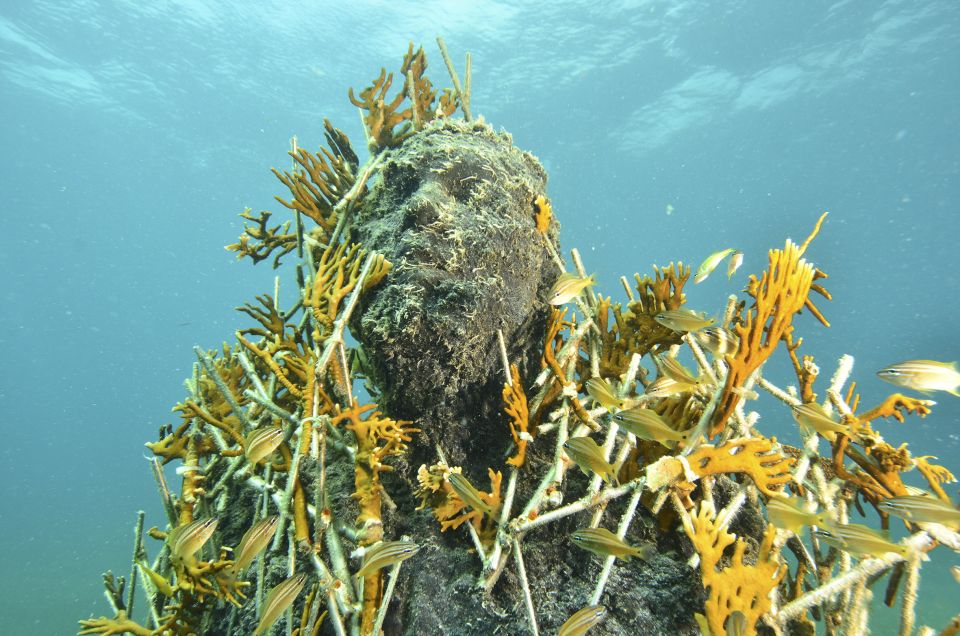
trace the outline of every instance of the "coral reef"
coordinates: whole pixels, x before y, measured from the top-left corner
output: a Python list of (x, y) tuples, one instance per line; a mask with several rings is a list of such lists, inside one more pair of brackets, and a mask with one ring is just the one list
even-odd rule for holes
[[(410, 45), (400, 67), (398, 87), (386, 70), (349, 100), (361, 109), (370, 157), (362, 165), (345, 134), (325, 121), (326, 148), (312, 154), (293, 143), (290, 171), (273, 170), (291, 197), (277, 199), (294, 218), (271, 226), (272, 212), (241, 215), (249, 224), (231, 250), (255, 263), (272, 259), (274, 268), (294, 254), (295, 301), (282, 307), (278, 288), (237, 309), (247, 324), (217, 350), (195, 349), (197, 360), (175, 425), (165, 425), (147, 446), (165, 518), (145, 531), (145, 514), (138, 514), (131, 577), (103, 576), (112, 616), (80, 620), (81, 634), (185, 635), (190, 634), (412, 634), (515, 635), (555, 631), (582, 608), (599, 606), (590, 634), (861, 634), (868, 629), (873, 586), (886, 580), (885, 602), (900, 605), (901, 635), (915, 630), (920, 565), (940, 544), (960, 551), (957, 530), (928, 520), (890, 518), (890, 499), (917, 491), (906, 472), (915, 469), (933, 496), (953, 505), (943, 485), (957, 480), (947, 469), (884, 439), (873, 425), (878, 419), (929, 415), (934, 402), (894, 393), (864, 412), (851, 376), (854, 359), (844, 355), (826, 388), (818, 387), (820, 368), (801, 348), (792, 319), (803, 310), (829, 326), (810, 294), (830, 299), (822, 272), (804, 257), (825, 220), (821, 217), (806, 241), (770, 251), (767, 270), (750, 277), (743, 300), (731, 296), (716, 327), (687, 308), (683, 289), (692, 272), (680, 262), (622, 282), (627, 299), (620, 303), (584, 287), (565, 309), (548, 305), (548, 291), (558, 279), (589, 279), (577, 250), (563, 259), (545, 173), (537, 160), (470, 113), (470, 56), (462, 85), (441, 39), (440, 49), (454, 87), (438, 91), (426, 75), (426, 54)], [(795, 446), (765, 435), (750, 404), (760, 390), (776, 397), (774, 417), (798, 419)], [(796, 381), (766, 377), (766, 363), (779, 349), (790, 361)], [(898, 544), (854, 521), (856, 514), (883, 528), (901, 522), (909, 535)], [(570, 538), (592, 536), (589, 558)], [(175, 467), (179, 488), (170, 486), (165, 466)], [(642, 557), (624, 563), (625, 544)], [(791, 517), (783, 529), (766, 521)]]

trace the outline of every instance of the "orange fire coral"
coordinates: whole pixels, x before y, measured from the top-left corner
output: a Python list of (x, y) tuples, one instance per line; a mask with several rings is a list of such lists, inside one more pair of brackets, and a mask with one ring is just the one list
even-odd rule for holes
[(520, 378), (517, 365), (511, 365), (512, 384), (505, 383), (502, 394), (505, 405), (505, 411), (510, 418), (509, 427), (517, 450), (513, 457), (508, 459), (507, 463), (518, 468), (524, 464), (527, 443), (530, 438), (530, 433), (528, 432), (529, 416), (526, 396)]
[[(756, 553), (754, 565), (748, 564), (745, 559), (748, 543), (729, 532), (718, 521), (714, 507), (707, 502), (702, 502), (696, 517), (684, 514), (683, 519), (684, 529), (700, 556), (700, 566), (703, 584), (709, 595), (705, 605), (706, 618), (712, 634), (732, 633), (728, 629), (728, 621), (734, 612), (741, 612), (746, 620), (746, 634), (755, 634), (757, 620), (771, 608), (770, 592), (777, 587), (788, 569), (780, 563), (779, 550), (774, 549), (775, 529), (773, 525), (768, 525), (762, 541)], [(717, 568), (726, 548), (734, 544), (729, 566)]]
[(467, 506), (454, 491), (446, 477), (451, 473), (461, 473), (461, 467), (449, 467), (441, 461), (430, 466), (422, 465), (418, 472), (419, 487), (414, 493), (421, 501), (420, 509), (429, 508), (441, 525), (441, 532), (451, 528), (456, 529), (465, 522), (469, 521), (482, 539), (486, 541), (492, 540), (495, 529), (495, 518), (501, 508), (502, 502), (500, 493), (502, 477), (501, 473), (488, 468), (488, 475), (491, 486), (489, 492), (478, 491), (481, 498), (489, 507), (492, 513), (488, 515), (479, 510)]
[(754, 300), (754, 305), (748, 310), (744, 321), (734, 327), (740, 342), (737, 353), (725, 356), (729, 369), (722, 395), (711, 424), (710, 436), (718, 434), (725, 426), (741, 398), (740, 388), (750, 375), (768, 359), (781, 340), (791, 333), (793, 316), (806, 307), (823, 323), (829, 327), (822, 315), (809, 299), (811, 289), (829, 297), (826, 291), (813, 282), (826, 275), (802, 258), (805, 249), (817, 234), (826, 215), (825, 213), (818, 221), (812, 233), (802, 245), (798, 246), (788, 239), (784, 249), (769, 251), (769, 267), (759, 279), (752, 274), (746, 291)]
[(701, 477), (729, 473), (741, 473), (749, 475), (759, 490), (768, 496), (774, 495), (777, 490), (791, 481), (792, 477), (790, 470), (797, 460), (772, 449), (776, 442), (776, 438), (757, 437), (731, 440), (719, 446), (702, 445), (687, 458), (692, 471)]

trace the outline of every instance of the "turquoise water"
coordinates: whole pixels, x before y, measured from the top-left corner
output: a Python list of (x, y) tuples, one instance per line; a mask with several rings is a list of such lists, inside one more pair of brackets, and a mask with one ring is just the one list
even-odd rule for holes
[[(319, 145), (325, 115), (362, 146), (357, 114), (346, 98), (346, 88), (366, 86), (382, 66), (395, 70), (409, 41), (425, 44), (435, 84), (447, 82), (433, 38), (443, 34), (456, 60), (473, 53), (473, 109), (541, 158), (551, 174), (549, 189), (567, 248), (577, 246), (605, 292), (620, 295), (618, 276), (679, 259), (695, 264), (721, 247), (736, 246), (747, 254), (744, 266), (732, 283), (717, 274), (689, 291), (690, 305), (714, 312), (787, 236), (803, 239), (822, 210), (831, 215), (808, 255), (828, 274), (834, 302), (820, 304), (834, 326), (826, 331), (805, 315), (797, 324), (809, 352), (830, 372), (837, 356), (850, 352), (865, 405), (876, 403), (890, 391), (873, 374), (888, 363), (910, 358), (959, 359), (957, 241), (960, 231), (960, 5), (952, 0), (888, 2), (551, 2), (547, 3), (353, 2), (350, 9), (306, 8), (290, 3), (187, 1), (163, 3), (73, 1), (5, 2), (0, 10), (0, 147), (4, 224), (0, 337), (4, 362), (0, 392), (5, 414), (0, 460), (0, 611), (5, 633), (68, 634), (82, 617), (107, 613), (99, 574), (107, 567), (127, 575), (136, 510), (146, 509), (148, 527), (162, 519), (141, 445), (168, 421), (194, 359), (192, 345), (217, 346), (243, 321), (232, 308), (273, 287), (273, 271), (236, 262), (222, 247), (237, 239), (243, 207), (279, 209), (272, 197), (282, 191), (268, 167), (289, 165), (285, 153), (292, 135), (310, 149)], [(942, 394), (932, 417), (877, 425), (890, 442), (908, 441), (916, 454), (933, 454), (960, 474), (960, 399)], [(957, 609), (960, 590), (946, 572), (959, 556), (940, 547), (923, 570), (919, 621), (940, 628)], [(873, 623), (875, 634), (896, 634), (896, 612), (881, 609)], [(771, 415), (759, 429), (790, 439), (787, 424)]]

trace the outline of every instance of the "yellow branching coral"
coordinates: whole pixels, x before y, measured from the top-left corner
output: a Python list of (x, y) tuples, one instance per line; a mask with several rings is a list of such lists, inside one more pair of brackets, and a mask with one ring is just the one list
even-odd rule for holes
[[(683, 515), (684, 530), (700, 556), (700, 565), (703, 584), (708, 593), (708, 598), (705, 604), (705, 612), (711, 634), (727, 634), (727, 620), (735, 612), (741, 612), (746, 620), (746, 634), (755, 634), (757, 621), (771, 609), (770, 593), (780, 584), (788, 569), (780, 563), (779, 550), (774, 549), (775, 526), (768, 525), (753, 564), (748, 564), (745, 559), (748, 543), (727, 531), (711, 503), (705, 501), (700, 504), (697, 516)], [(722, 568), (718, 567), (725, 550), (732, 544), (735, 547), (728, 566)]]
[(427, 65), (425, 54), (421, 46), (414, 54), (412, 41), (405, 56), (401, 68), (401, 73), (407, 82), (404, 93), (410, 98), (412, 111), (411, 115), (415, 129), (420, 130), (428, 122), (438, 117), (448, 117), (454, 113), (458, 106), (458, 99), (451, 89), (445, 89), (440, 98), (439, 106), (435, 109), (433, 105), (437, 92), (428, 78), (424, 75)]
[[(291, 192), (291, 201), (276, 197), (282, 205), (311, 219), (317, 225), (309, 232), (320, 245), (327, 243), (338, 220), (337, 207), (355, 184), (358, 159), (351, 147), (348, 137), (324, 119), (326, 141), (329, 148), (314, 154), (296, 146), (289, 153), (297, 165), (291, 172), (272, 171)], [(227, 246), (226, 250), (238, 252), (238, 258), (249, 257), (255, 264), (273, 255), (273, 268), (279, 267), (281, 258), (295, 249), (299, 245), (300, 217), (297, 218), (297, 232), (290, 232), (290, 221), (274, 227), (268, 227), (271, 212), (262, 210), (259, 216), (253, 216), (248, 208), (240, 216), (255, 225), (244, 225), (244, 232), (236, 243)], [(359, 199), (366, 192), (361, 188), (355, 198)]]
[(905, 421), (904, 413), (909, 414), (913, 413), (923, 418), (931, 412), (930, 400), (919, 399), (896, 393), (887, 397), (881, 404), (867, 412), (857, 416), (858, 420), (862, 422), (871, 422), (875, 419), (892, 417), (901, 423)]
[[(313, 284), (305, 288), (304, 305), (310, 309), (318, 328), (324, 328), (323, 332), (315, 332), (314, 337), (319, 343), (327, 336), (340, 309), (340, 303), (356, 287), (367, 252), (357, 244), (349, 245), (341, 244), (327, 247), (320, 257)], [(363, 288), (368, 289), (374, 286), (388, 274), (392, 266), (382, 255), (378, 255), (363, 283)]]
[(731, 440), (719, 446), (703, 444), (687, 458), (692, 471), (701, 477), (727, 473), (740, 473), (749, 475), (759, 490), (768, 496), (774, 495), (776, 491), (791, 481), (792, 477), (790, 470), (797, 460), (772, 449), (777, 440), (760, 437)]
[[(179, 412), (184, 420), (195, 418), (220, 430), (230, 439), (237, 440), (241, 438), (241, 422), (234, 413), (228, 399), (220, 392), (216, 380), (203, 373), (194, 381), (189, 381), (193, 393), (197, 396), (197, 400), (190, 399), (176, 405), (173, 410)], [(244, 391), (249, 387), (249, 382), (235, 354), (228, 345), (224, 344), (218, 356), (214, 350), (209, 352), (218, 379), (229, 391), (234, 402), (242, 407), (250, 402), (244, 395)]]
[[(676, 265), (672, 263), (666, 267), (654, 267), (654, 277), (635, 275), (637, 294), (624, 310), (619, 303), (612, 304), (610, 298), (599, 297), (595, 319), (600, 332), (600, 359), (601, 377), (616, 377), (625, 371), (632, 354), (647, 355), (655, 346), (669, 346), (681, 343), (678, 333), (658, 323), (654, 318), (660, 311), (679, 309), (685, 301), (683, 288), (690, 275), (690, 268), (680, 263)], [(586, 366), (581, 362), (581, 374), (586, 374)], [(613, 324), (608, 318), (613, 315)]]
[(711, 436), (718, 434), (734, 411), (741, 398), (740, 388), (750, 375), (768, 359), (783, 338), (791, 334), (793, 316), (806, 307), (825, 324), (827, 324), (808, 297), (812, 287), (825, 296), (827, 292), (814, 284), (814, 279), (825, 276), (802, 257), (806, 248), (819, 231), (825, 215), (822, 215), (804, 245), (798, 246), (788, 239), (783, 249), (769, 250), (769, 267), (759, 279), (752, 274), (747, 286), (747, 292), (754, 300), (754, 305), (747, 312), (745, 319), (734, 328), (740, 341), (737, 353), (725, 357), (729, 368), (723, 393), (711, 423)]
[(386, 461), (390, 458), (404, 453), (412, 434), (420, 430), (409, 426), (411, 422), (384, 417), (376, 408), (376, 404), (361, 405), (354, 398), (353, 405), (342, 411), (339, 406), (332, 420), (334, 427), (345, 422), (345, 428), (354, 433), (357, 445), (355, 464), (355, 489), (354, 496), (359, 502), (360, 513), (357, 520), (363, 527), (376, 526), (372, 532), (367, 532), (367, 538), (372, 543), (380, 539), (374, 535), (379, 532), (381, 499), (380, 473), (394, 470)]
[(304, 602), (299, 621), (299, 625), (291, 631), (291, 636), (318, 636), (320, 628), (327, 614), (325, 610), (315, 618), (311, 625), (311, 610), (314, 606), (314, 602), (320, 589), (319, 584), (314, 584), (310, 589)]
[(293, 325), (288, 325), (276, 306), (275, 300), (268, 294), (255, 296), (259, 306), (247, 302), (241, 307), (237, 307), (237, 311), (244, 313), (258, 322), (263, 328), (252, 327), (239, 330), (242, 335), (256, 335), (273, 340), (277, 339), (282, 340), (286, 339), (286, 331), (289, 326), (292, 330)]
[[(382, 68), (378, 78), (374, 80), (372, 85), (360, 91), (360, 98), (354, 97), (353, 88), (349, 89), (349, 98), (352, 104), (366, 111), (363, 117), (371, 144), (375, 150), (395, 145), (410, 135), (410, 121), (413, 112), (409, 109), (398, 111), (407, 94), (402, 90), (387, 104), (386, 95), (393, 82), (393, 73), (387, 74), (386, 69)], [(405, 125), (398, 131), (393, 130), (401, 124)]]
[(249, 257), (255, 264), (274, 255), (273, 267), (278, 269), (282, 257), (296, 249), (297, 241), (297, 235), (290, 232), (290, 220), (273, 227), (267, 227), (272, 213), (268, 211), (261, 211), (259, 216), (252, 216), (250, 208), (246, 208), (239, 216), (248, 221), (252, 221), (255, 225), (244, 224), (244, 230), (237, 243), (226, 246), (226, 250), (238, 252), (237, 258)]
[[(600, 335), (599, 358), (599, 369), (601, 377), (617, 377), (623, 374), (626, 370), (633, 352), (644, 348), (640, 337), (643, 332), (626, 325), (628, 317), (635, 327), (632, 313), (628, 310), (624, 312), (620, 303), (612, 304), (612, 297), (604, 297), (598, 294), (595, 319)], [(612, 315), (614, 322), (609, 321)]]
[[(438, 106), (434, 109), (434, 102), (437, 92), (424, 74), (427, 66), (426, 57), (421, 46), (415, 53), (411, 42), (401, 66), (403, 88), (387, 103), (387, 94), (393, 82), (393, 73), (388, 74), (384, 68), (370, 86), (361, 90), (359, 98), (355, 96), (351, 87), (348, 94), (352, 104), (367, 112), (363, 117), (372, 150), (376, 151), (397, 145), (434, 118), (452, 116), (458, 105), (458, 98), (451, 90), (445, 89), (439, 100)], [(407, 109), (399, 110), (409, 96), (411, 104)]]
[(78, 635), (100, 634), (106, 636), (129, 634), (136, 636), (154, 636), (159, 632), (143, 626), (133, 620), (129, 619), (125, 610), (120, 610), (114, 618), (101, 617), (96, 619), (79, 620), (81, 628)]
[(331, 150), (321, 148), (321, 152), (314, 154), (302, 148), (296, 148), (289, 153), (299, 167), (291, 172), (282, 172), (273, 167), (272, 172), (290, 191), (293, 198), (289, 201), (277, 196), (277, 200), (286, 207), (299, 212), (312, 220), (321, 231), (315, 238), (322, 243), (326, 243), (337, 222), (336, 206), (352, 187), (356, 178), (357, 160), (346, 135), (325, 119), (326, 137)]
[[(564, 342), (564, 337), (562, 332), (574, 323), (564, 320), (566, 313), (566, 309), (561, 310), (553, 306), (547, 321), (547, 327), (544, 337), (543, 353), (540, 362), (541, 368), (553, 370), (560, 367), (556, 358), (557, 352), (562, 349)], [(542, 398), (538, 406), (531, 415), (531, 422), (535, 424), (540, 422), (543, 414), (562, 392), (563, 385), (561, 379), (552, 374), (542, 390)]]
[[(859, 395), (855, 394), (855, 385), (851, 385), (846, 400), (851, 412), (843, 420), (851, 426), (852, 436), (838, 436), (832, 443), (833, 467), (838, 476), (855, 484), (866, 499), (875, 505), (885, 498), (904, 495), (908, 492), (900, 474), (916, 466), (905, 443), (896, 449), (884, 441), (873, 429), (870, 423), (880, 418), (892, 417), (903, 423), (905, 414), (914, 413), (923, 417), (931, 411), (929, 402), (897, 394), (890, 395), (878, 406), (860, 415), (853, 413), (859, 402)], [(844, 458), (852, 459), (858, 468), (851, 472), (844, 464)]]
[(529, 415), (526, 396), (520, 379), (518, 367), (514, 364), (511, 369), (512, 384), (505, 383), (502, 394), (505, 405), (505, 411), (510, 418), (509, 426), (517, 451), (512, 457), (508, 459), (507, 463), (518, 468), (523, 465), (525, 458), (526, 446), (531, 436), (528, 431), (529, 423)]

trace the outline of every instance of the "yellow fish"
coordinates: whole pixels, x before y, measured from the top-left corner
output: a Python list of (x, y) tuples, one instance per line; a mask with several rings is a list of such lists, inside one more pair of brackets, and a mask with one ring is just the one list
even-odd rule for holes
[(694, 283), (698, 284), (707, 278), (726, 257), (737, 252), (732, 248), (728, 248), (711, 254), (701, 263), (696, 272), (694, 278)]
[(263, 519), (247, 530), (234, 551), (234, 559), (233, 570), (241, 576), (260, 552), (264, 550), (273, 538), (279, 523), (279, 516), (273, 515)]
[(166, 540), (172, 554), (176, 557), (186, 559), (194, 555), (212, 536), (216, 528), (218, 521), (212, 518), (208, 518), (180, 525), (169, 532)]
[(733, 275), (740, 267), (742, 265), (744, 256), (742, 252), (736, 250), (730, 257), (728, 264), (727, 275), (729, 280)]
[(584, 474), (589, 475), (591, 471), (601, 476), (608, 485), (617, 481), (615, 469), (604, 457), (602, 448), (591, 438), (586, 436), (571, 437), (564, 443), (563, 448), (569, 458), (576, 463)]
[(597, 402), (609, 411), (622, 408), (624, 401), (616, 397), (610, 384), (607, 380), (598, 377), (589, 379), (585, 383), (587, 393)]
[(721, 327), (708, 327), (695, 334), (695, 338), (700, 345), (711, 353), (714, 357), (722, 357), (728, 354), (735, 354), (739, 346), (739, 338), (732, 330)]
[(829, 441), (833, 441), (838, 433), (850, 436), (850, 429), (848, 425), (837, 422), (828, 415), (821, 405), (815, 402), (796, 405), (792, 407), (794, 417), (800, 426), (807, 430), (814, 430)]
[(652, 557), (655, 551), (655, 546), (651, 544), (640, 547), (631, 546), (611, 531), (603, 528), (589, 528), (576, 531), (571, 536), (572, 541), (577, 545), (582, 548), (603, 556), (612, 556), (628, 562), (633, 556), (646, 561)]
[(690, 310), (678, 309), (664, 311), (654, 316), (654, 320), (658, 323), (667, 328), (677, 332), (696, 332), (714, 324), (714, 319), (707, 316)]
[(588, 287), (594, 285), (596, 281), (593, 274), (585, 278), (569, 273), (564, 272), (559, 278), (548, 293), (548, 303), (552, 305), (562, 305), (572, 300)]
[(914, 522), (924, 522), (941, 524), (955, 531), (960, 530), (960, 510), (939, 498), (925, 495), (909, 495), (886, 499), (878, 504), (879, 509), (903, 519)]
[(927, 393), (935, 390), (948, 392), (955, 396), (960, 397), (960, 373), (956, 368), (956, 362), (941, 362), (929, 360), (911, 360), (889, 366), (877, 372), (877, 376), (882, 379), (898, 386)]
[(862, 524), (841, 524), (816, 530), (814, 534), (829, 544), (839, 549), (855, 555), (880, 557), (892, 552), (908, 558), (912, 550), (907, 546), (891, 542), (887, 534), (870, 528)]
[(804, 526), (827, 527), (831, 524), (829, 514), (825, 512), (819, 514), (807, 511), (800, 500), (793, 497), (781, 496), (773, 496), (767, 502), (767, 510), (769, 521), (779, 528), (798, 534)]
[(644, 392), (646, 396), (653, 398), (658, 398), (669, 397), (680, 394), (692, 392), (696, 390), (698, 385), (695, 383), (679, 382), (667, 375), (658, 378), (647, 386)]
[(672, 428), (662, 417), (652, 410), (642, 407), (636, 407), (616, 414), (612, 417), (618, 424), (638, 438), (657, 442), (669, 448), (675, 447), (678, 442), (686, 442), (689, 438), (691, 431), (679, 432)]
[(447, 477), (447, 480), (457, 495), (463, 502), (476, 510), (489, 515), (493, 516), (493, 511), (491, 507), (481, 496), (479, 492), (469, 481), (465, 476), (460, 473), (451, 472)]
[(390, 566), (414, 556), (421, 547), (412, 541), (382, 541), (366, 550), (361, 568), (355, 574), (356, 578), (361, 578), (377, 571), (385, 567)]
[(278, 620), (281, 615), (294, 601), (306, 583), (307, 575), (302, 572), (287, 579), (276, 586), (269, 591), (262, 606), (261, 618), (253, 633), (256, 636), (266, 631)]
[(663, 374), (678, 383), (697, 385), (697, 379), (675, 358), (665, 355), (655, 357), (658, 365)]
[(273, 453), (280, 445), (283, 441), (285, 433), (281, 427), (269, 426), (250, 430), (245, 439), (244, 448), (244, 452), (251, 464), (256, 465), (263, 459)]
[(571, 615), (569, 619), (561, 626), (557, 632), (557, 636), (583, 636), (592, 627), (600, 623), (605, 617), (607, 613), (606, 608), (601, 605), (593, 605), (584, 608)]

